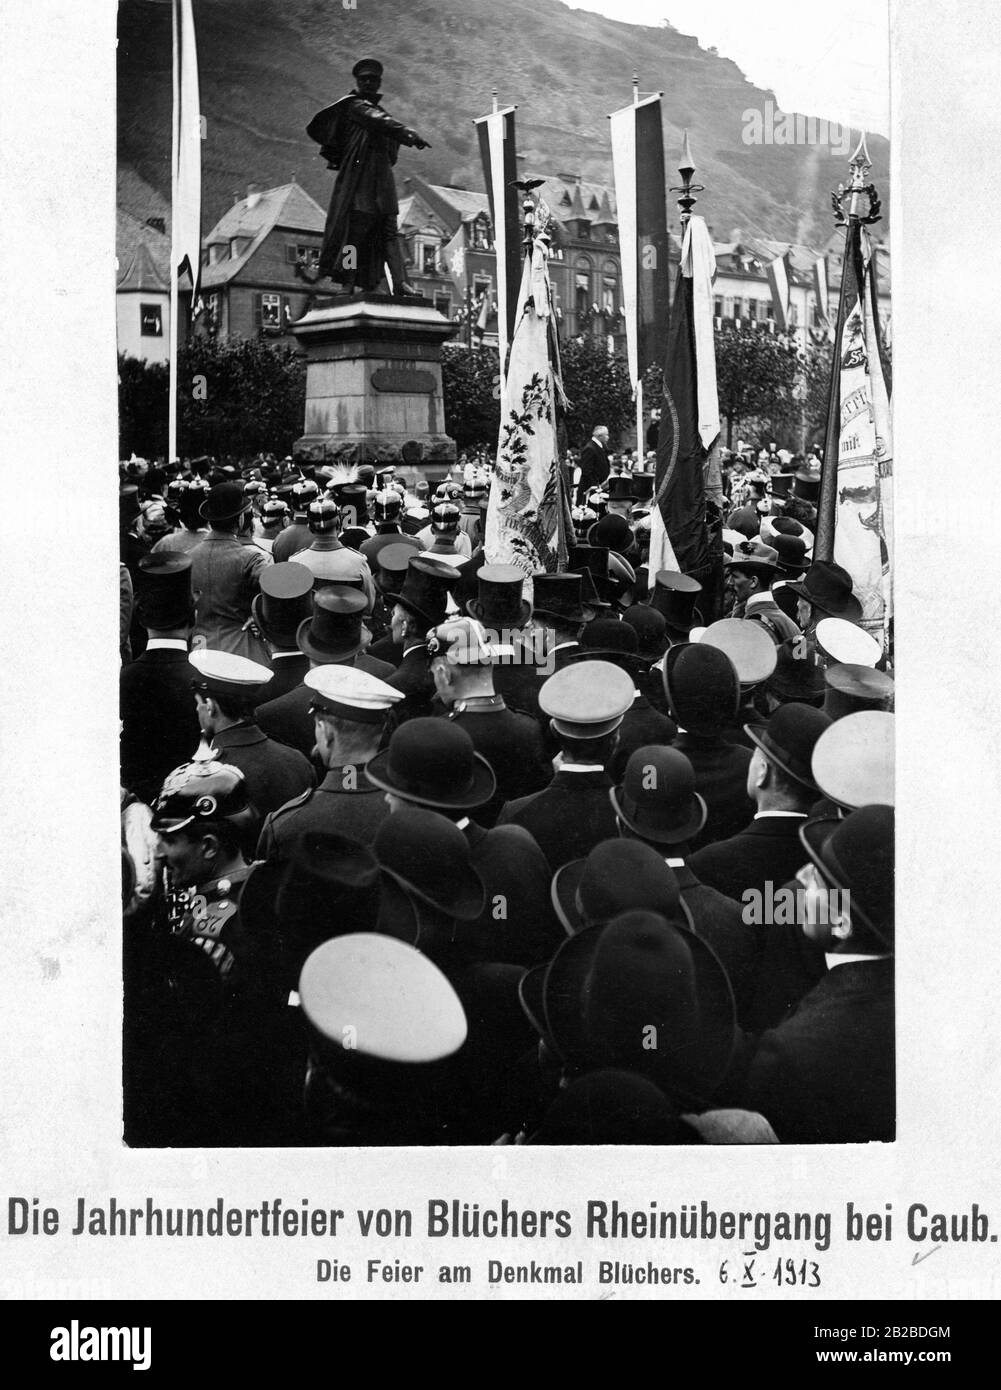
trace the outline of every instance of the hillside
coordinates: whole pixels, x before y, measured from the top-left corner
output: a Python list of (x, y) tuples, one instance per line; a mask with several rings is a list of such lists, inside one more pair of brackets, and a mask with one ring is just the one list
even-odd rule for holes
[[(689, 128), (699, 182), (707, 185), (697, 207), (723, 239), (735, 228), (754, 235), (824, 243), (830, 234), (829, 191), (847, 176), (847, 160), (822, 146), (745, 145), (743, 113), (775, 98), (746, 81), (736, 65), (669, 27), (642, 28), (567, 8), (556, 0), (357, 0), (357, 10), (344, 9), (336, 0), (194, 0), (203, 111), (209, 134), (203, 146), (203, 225), (208, 229), (251, 181), (272, 187), (295, 177), (324, 206), (328, 200), (332, 177), (303, 129), (313, 113), (351, 88), (351, 63), (370, 53), (385, 62), (384, 105), (432, 141), (429, 151), (401, 150), (397, 179), (414, 171), (429, 182), (483, 187), (472, 118), (488, 111), (494, 84), (501, 102), (517, 104), (518, 149), (527, 172), (568, 172), (611, 184), (607, 113), (631, 100), (634, 69), (644, 91), (662, 89), (669, 183), (673, 178), (684, 126)], [(119, 27), (119, 164), (169, 198), (170, 8), (140, 0), (122, 0)], [(889, 209), (888, 141), (873, 135), (868, 142), (885, 209)]]

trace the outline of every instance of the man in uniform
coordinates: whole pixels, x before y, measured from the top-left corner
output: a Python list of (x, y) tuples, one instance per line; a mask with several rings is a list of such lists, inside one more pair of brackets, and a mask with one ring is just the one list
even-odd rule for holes
[(190, 551), (192, 566), (191, 582), (196, 601), (194, 644), (240, 655), (245, 658), (258, 661), (266, 659), (267, 653), (261, 641), (251, 631), (251, 603), (258, 590), (260, 573), (271, 562), (263, 550), (243, 544), (242, 538), (251, 534), (253, 522), (252, 500), (244, 494), (242, 483), (227, 481), (212, 487), (200, 509), (201, 516), (210, 523), (211, 530), (204, 540)]
[(319, 786), (288, 802), (265, 819), (256, 858), (272, 862), (289, 858), (295, 842), (310, 831), (342, 834), (370, 846), (382, 821), (389, 812), (384, 796), (364, 777), (364, 770), (379, 750), (389, 709), (404, 696), (375, 677), (349, 666), (319, 665), (306, 674), (304, 685), (311, 691), (317, 756), (327, 772)]
[(196, 708), (202, 733), (211, 743), (219, 761), (236, 766), (244, 773), (251, 802), (262, 817), (314, 785), (314, 774), (308, 759), (296, 750), (268, 738), (254, 721), (254, 709), (262, 689), (272, 678), (268, 668), (229, 653), (209, 650), (191, 652), (189, 660), (193, 668)]
[(371, 613), (375, 602), (375, 589), (368, 563), (361, 554), (344, 546), (338, 537), (340, 526), (340, 509), (333, 500), (319, 499), (310, 504), (308, 511), (308, 523), (313, 542), (309, 548), (296, 553), (295, 562), (307, 568), (314, 577), (314, 587), (318, 590), (328, 584), (346, 585), (361, 590), (367, 602), (365, 613)]
[(357, 85), (348, 95), (316, 115), (307, 128), (307, 134), (321, 146), (321, 153), (337, 174), (326, 222), (319, 265), (320, 273), (344, 285), (347, 292), (376, 290), (388, 266), (394, 294), (414, 293), (405, 280), (403, 255), (397, 225), (398, 204), (392, 170), (401, 144), (421, 149), (430, 148), (429, 142), (380, 108), (383, 65), (373, 58), (364, 58), (351, 69)]

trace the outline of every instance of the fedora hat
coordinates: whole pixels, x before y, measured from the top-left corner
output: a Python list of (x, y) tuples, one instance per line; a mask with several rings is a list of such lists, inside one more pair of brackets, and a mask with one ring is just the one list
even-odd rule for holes
[(844, 618), (856, 622), (862, 617), (862, 605), (852, 591), (851, 576), (843, 567), (832, 561), (814, 560), (801, 583), (790, 581), (786, 587), (829, 616)]
[(759, 622), (742, 619), (722, 619), (710, 625), (700, 639), (700, 644), (718, 648), (726, 654), (732, 662), (742, 686), (749, 687), (766, 680), (774, 671), (777, 662), (776, 645), (769, 634)]
[(421, 554), (410, 557), (403, 583), (398, 592), (386, 593), (387, 602), (398, 604), (414, 616), (426, 623), (428, 629), (445, 621), (449, 591), (459, 575), (452, 567), (443, 566)]
[(459, 725), (440, 718), (417, 718), (406, 721), (394, 731), (388, 747), (365, 766), (365, 776), (372, 784), (405, 800), (436, 809), (470, 810), (489, 801), (496, 791), (496, 779), (488, 761), (475, 751), (471, 738)]
[(726, 570), (740, 570), (761, 576), (769, 583), (778, 573), (778, 551), (773, 547), (764, 544), (758, 537), (734, 545), (732, 555), (723, 562)]
[(670, 713), (681, 727), (696, 734), (716, 734), (735, 719), (740, 701), (740, 684), (737, 672), (729, 656), (719, 648), (698, 642), (676, 644), (667, 651), (662, 668), (663, 684)]
[(305, 566), (289, 561), (269, 565), (261, 571), (259, 592), (252, 601), (251, 609), (254, 620), (262, 635), (276, 646), (288, 649), (296, 648), (296, 635), (302, 623), (308, 619), (312, 611), (312, 574)]
[(864, 629), (844, 619), (831, 617), (823, 619), (817, 623), (815, 632), (818, 649), (833, 662), (875, 667), (882, 656), (882, 646)]
[(825, 689), (823, 709), (830, 719), (834, 721), (864, 710), (885, 711), (891, 706), (894, 693), (894, 681), (888, 674), (865, 665), (849, 663), (841, 663), (828, 668), (823, 674)]
[(221, 482), (210, 488), (204, 502), (199, 506), (199, 515), (210, 523), (234, 519), (253, 507), (253, 499), (245, 494), (243, 483), (229, 480)]
[(823, 794), (840, 806), (853, 810), (868, 804), (895, 805), (894, 772), (894, 714), (882, 711), (864, 710), (832, 722), (817, 741), (812, 758), (813, 781)]
[[(733, 994), (725, 971), (711, 948), (691, 932), (652, 912), (636, 911), (623, 914), (606, 925), (587, 928), (564, 942), (549, 964), (526, 972), (519, 989), (528, 1017), (565, 1063), (579, 1071), (621, 1066), (654, 1082), (668, 1096), (704, 1105), (726, 1073), (732, 1057), (736, 1034)], [(649, 1047), (650, 1028), (654, 1028), (658, 1046)]]
[(811, 789), (816, 789), (811, 764), (813, 751), (819, 738), (831, 723), (829, 716), (808, 704), (794, 702), (783, 705), (775, 711), (765, 725), (745, 724), (745, 733), (769, 761), (777, 765), (786, 776)]
[(680, 750), (660, 745), (650, 745), (636, 750), (630, 755), (621, 786), (610, 788), (609, 795), (617, 815), (630, 830), (644, 840), (666, 845), (685, 842), (701, 832), (707, 817), (706, 803), (695, 789), (695, 775), (690, 761)]
[(584, 605), (582, 598), (583, 577), (578, 573), (540, 573), (532, 575), (534, 612), (536, 617), (548, 618), (562, 625), (584, 624), (590, 622), (596, 615), (593, 607)]
[(870, 804), (853, 811), (843, 820), (832, 818), (809, 821), (800, 828), (800, 838), (811, 859), (831, 886), (850, 895), (850, 912), (853, 919), (858, 919), (887, 946), (892, 949), (894, 938), (894, 810), (885, 804)]
[(446, 916), (461, 921), (475, 920), (483, 910), (486, 895), (483, 882), (472, 863), (469, 844), (463, 832), (450, 820), (425, 807), (406, 805), (398, 808), (382, 822), (376, 835), (373, 848), (380, 870), (417, 902), (426, 904)]
[(465, 607), (467, 613), (486, 627), (494, 630), (505, 629), (521, 629), (532, 615), (532, 604), (522, 597), (525, 574), (513, 565), (484, 565), (477, 573), (478, 596), (467, 601)]
[(367, 600), (361, 591), (342, 585), (328, 585), (314, 594), (312, 615), (300, 622), (296, 635), (296, 644), (304, 654), (319, 663), (346, 661), (356, 655), (370, 641), (370, 634), (362, 623), (362, 616), (367, 606)]

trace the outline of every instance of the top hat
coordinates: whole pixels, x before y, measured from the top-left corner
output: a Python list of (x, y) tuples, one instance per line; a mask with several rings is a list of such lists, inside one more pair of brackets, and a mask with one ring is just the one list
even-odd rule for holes
[(650, 602), (651, 607), (661, 613), (664, 618), (670, 635), (677, 637), (686, 637), (692, 626), (696, 610), (695, 605), (704, 588), (697, 580), (675, 571), (661, 570), (655, 575), (655, 583)]
[(610, 580), (609, 569), (610, 548), (588, 544), (579, 544), (569, 548), (567, 568), (569, 572), (581, 573), (584, 583), (582, 593), (586, 602), (599, 606), (609, 607), (616, 596), (616, 585)]
[(533, 575), (533, 604), (536, 617), (549, 618), (562, 625), (581, 625), (592, 620), (595, 615), (594, 608), (582, 604), (582, 575), (564, 572), (560, 573), (541, 573)]
[(852, 591), (852, 581), (848, 571), (835, 562), (826, 560), (814, 560), (804, 579), (800, 582), (789, 581), (787, 587), (825, 614), (857, 622), (862, 615), (861, 603)]
[(252, 507), (252, 499), (245, 494), (242, 483), (234, 481), (223, 481), (210, 488), (206, 498), (199, 508), (200, 516), (211, 523), (230, 520), (241, 515)]
[(449, 591), (457, 572), (449, 568), (447, 573), (433, 561), (422, 555), (417, 555), (410, 558), (404, 581), (398, 592), (386, 593), (387, 601), (397, 604), (425, 623), (428, 629), (445, 621)]
[(767, 679), (773, 672), (777, 663), (776, 646), (769, 634), (760, 623), (743, 619), (722, 619), (710, 625), (699, 641), (703, 644), (717, 647), (730, 657), (742, 686), (753, 686)]
[(367, 489), (363, 483), (355, 482), (334, 484), (330, 491), (341, 512), (342, 525), (364, 526), (369, 520), (367, 505)]
[(668, 640), (666, 619), (659, 610), (648, 604), (635, 604), (624, 610), (621, 620), (633, 627), (637, 634), (637, 654), (644, 659), (651, 662), (659, 660), (663, 656)]
[(371, 783), (405, 800), (436, 809), (470, 810), (489, 801), (496, 791), (496, 778), (487, 760), (475, 752), (471, 738), (458, 724), (439, 718), (417, 718), (406, 721), (394, 731), (388, 747), (365, 766), (365, 775)]
[(331, 584), (314, 593), (312, 615), (300, 622), (296, 635), (296, 643), (302, 652), (318, 663), (331, 663), (350, 660), (367, 644), (370, 636), (362, 623), (362, 616), (368, 604), (363, 592), (346, 586)]
[(660, 745), (652, 745), (637, 749), (630, 755), (621, 786), (610, 788), (609, 795), (616, 813), (629, 829), (644, 840), (668, 845), (688, 841), (700, 832), (707, 818), (707, 804), (695, 790), (695, 775), (690, 761), (680, 750)]
[(803, 469), (793, 475), (792, 492), (793, 496), (799, 499), (812, 504), (816, 503), (819, 497), (821, 481), (820, 471), (810, 471)]
[[(563, 1061), (581, 1072), (619, 1065), (654, 1082), (669, 1097), (704, 1105), (728, 1070), (735, 1040), (734, 1001), (727, 975), (712, 949), (692, 933), (651, 912), (627, 912), (605, 926), (590, 927), (565, 941), (549, 964), (526, 972), (519, 989), (526, 1013)], [(654, 1049), (643, 1047), (651, 1026), (663, 1043)]]
[(850, 896), (852, 918), (859, 920), (891, 950), (894, 937), (894, 810), (886, 804), (871, 804), (855, 810), (843, 820), (825, 819), (808, 822), (800, 828), (800, 838), (811, 859), (829, 884)]
[(654, 473), (634, 473), (631, 479), (634, 493), (637, 501), (651, 501), (654, 495), (655, 477)]
[(411, 897), (456, 920), (467, 921), (477, 919), (483, 910), (485, 897), (483, 881), (472, 863), (470, 847), (465, 835), (451, 820), (422, 806), (406, 805), (397, 808), (380, 824), (373, 847), (380, 869)]
[(865, 710), (888, 710), (893, 698), (894, 684), (892, 677), (867, 665), (844, 663), (829, 667), (822, 675), (826, 689), (823, 706), (824, 711), (832, 721)]
[(291, 561), (267, 565), (260, 574), (260, 591), (252, 600), (251, 611), (258, 628), (264, 637), (278, 647), (291, 650), (296, 648), (296, 634), (302, 622), (310, 617), (312, 610), (312, 573), (304, 566)]
[(894, 714), (870, 709), (848, 715), (831, 723), (818, 740), (812, 756), (813, 780), (824, 795), (841, 806), (853, 810), (872, 803), (891, 807), (895, 801), (894, 774)]
[(816, 789), (811, 763), (814, 746), (831, 721), (824, 712), (804, 703), (791, 702), (778, 707), (765, 725), (745, 724), (745, 733), (768, 759), (795, 781), (811, 789)]
[(604, 485), (607, 498), (609, 502), (621, 502), (626, 501), (633, 502), (639, 500), (638, 496), (633, 487), (633, 480), (631, 474), (613, 475), (608, 478)]
[(660, 853), (638, 840), (615, 838), (600, 842), (585, 857), (563, 865), (553, 877), (551, 895), (554, 908), (567, 934), (573, 935), (586, 928), (607, 922), (628, 911), (655, 912), (691, 930), (691, 917), (682, 899), (677, 878)]
[(478, 595), (465, 604), (466, 611), (474, 618), (492, 630), (507, 629), (522, 629), (532, 614), (532, 605), (522, 597), (525, 576), (521, 570), (512, 565), (484, 565), (477, 573)]
[(790, 489), (794, 480), (794, 475), (790, 473), (779, 473), (771, 476), (768, 483), (768, 488), (772, 496), (779, 499), (786, 499), (790, 494)]
[(191, 559), (188, 554), (168, 550), (143, 555), (138, 562), (136, 604), (139, 621), (148, 629), (163, 630), (185, 626), (193, 620), (193, 604), (191, 586)]
[(677, 644), (667, 650), (662, 670), (664, 689), (670, 712), (682, 728), (696, 734), (716, 733), (735, 719), (740, 701), (740, 684), (737, 672), (729, 656), (717, 647), (698, 642)]

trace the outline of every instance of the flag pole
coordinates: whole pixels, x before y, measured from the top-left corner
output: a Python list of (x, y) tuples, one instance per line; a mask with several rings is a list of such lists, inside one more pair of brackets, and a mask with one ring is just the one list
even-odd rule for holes
[(173, 97), (171, 139), (171, 208), (172, 216), (169, 321), (169, 384), (168, 407), (168, 463), (179, 457), (177, 445), (177, 368), (179, 300), (178, 283), (178, 185), (180, 86), (178, 16), (176, 0), (171, 0), (172, 20), (172, 93)]
[[(643, 420), (644, 416), (642, 372), (639, 371), (636, 384), (636, 414), (637, 458), (639, 465), (639, 471), (644, 471), (644, 445)], [(634, 108), (639, 106), (639, 84), (638, 73), (634, 71), (633, 80), (633, 104)]]

